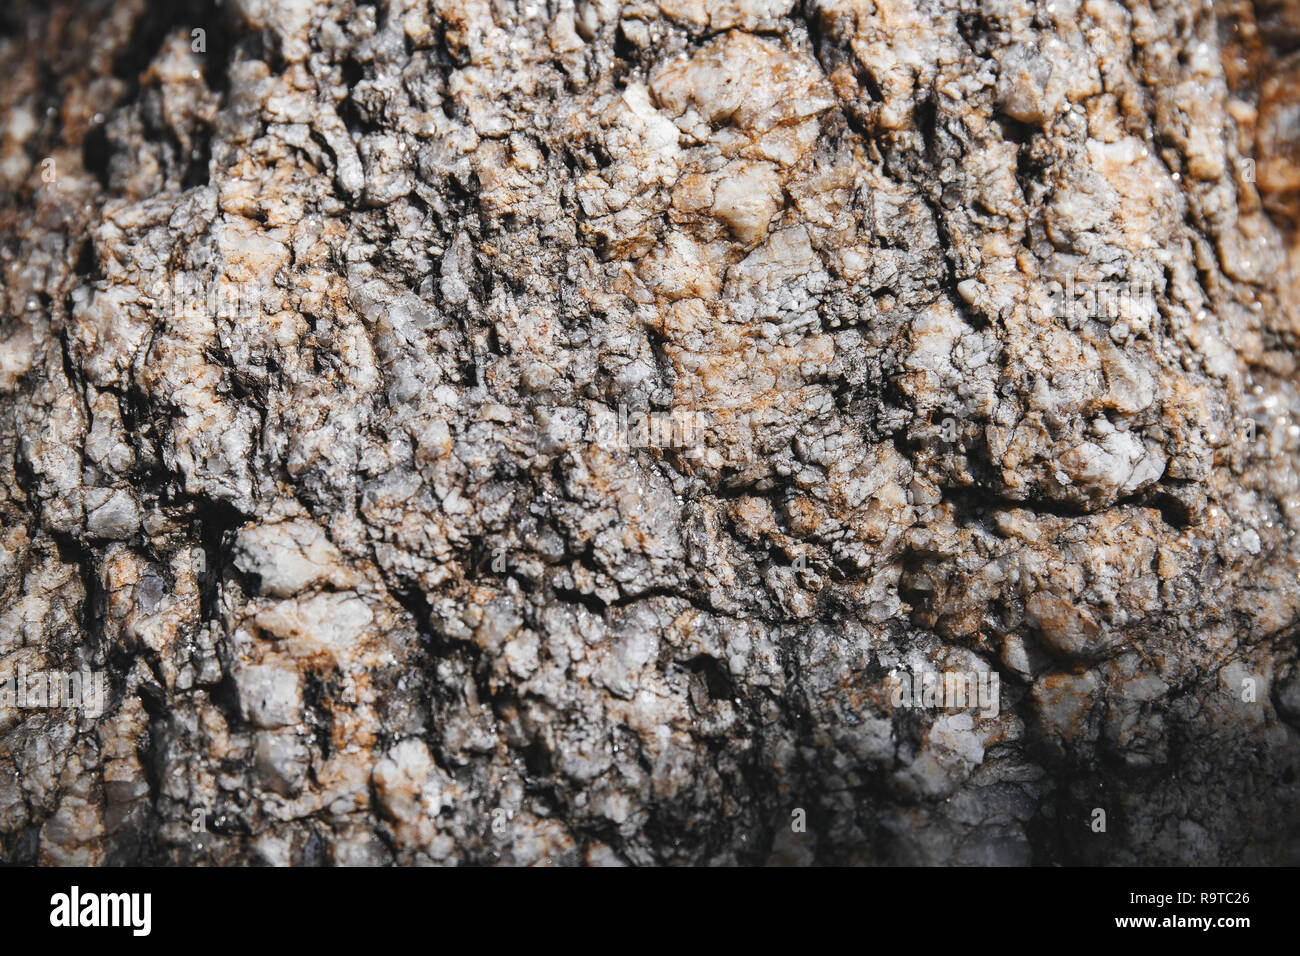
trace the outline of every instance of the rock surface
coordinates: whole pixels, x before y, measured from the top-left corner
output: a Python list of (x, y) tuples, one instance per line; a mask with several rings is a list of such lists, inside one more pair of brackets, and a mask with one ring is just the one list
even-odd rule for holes
[[(102, 715), (73, 707), (0, 707), (0, 861), (24, 863), (1300, 863), (1300, 368), (1300, 15), (1287, 3), (1079, 0), (391, 0), (14, 1), (0, 12), (0, 676), (18, 668), (105, 671), (110, 691)], [(1001, 699), (992, 710), (899, 704), (899, 674), (996, 675)]]

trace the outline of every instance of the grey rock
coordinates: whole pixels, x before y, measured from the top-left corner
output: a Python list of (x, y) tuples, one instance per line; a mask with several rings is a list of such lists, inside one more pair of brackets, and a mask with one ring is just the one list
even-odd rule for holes
[[(1296, 639), (1300, 610), (1300, 301), (1299, 35), (1234, 1), (1195, 11), (1167, 3), (789, 0), (404, 3), (11, 1), (0, 58), (0, 673), (81, 667), (110, 677), (105, 712), (0, 703), (0, 861), (99, 864), (1243, 864), (1300, 862), (1300, 730)], [(927, 696), (924, 675), (999, 679), (996, 707)], [(220, 823), (194, 839), (194, 811)]]

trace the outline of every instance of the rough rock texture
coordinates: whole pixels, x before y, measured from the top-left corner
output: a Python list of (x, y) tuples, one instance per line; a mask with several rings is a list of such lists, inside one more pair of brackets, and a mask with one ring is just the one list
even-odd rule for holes
[[(18, 667), (108, 672), (105, 710), (0, 708), (0, 861), (53, 863), (1299, 863), (1300, 375), (1300, 10), (1274, 1), (1014, 0), (296, 0), (8, 2), (0, 12), (0, 676)], [(998, 714), (898, 706), (890, 691), (899, 673), (992, 670), (1002, 681)]]

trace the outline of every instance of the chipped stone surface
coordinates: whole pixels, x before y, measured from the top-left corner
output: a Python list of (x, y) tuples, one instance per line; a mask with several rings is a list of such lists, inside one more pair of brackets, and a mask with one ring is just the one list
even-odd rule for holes
[[(0, 17), (0, 682), (17, 668), (107, 672), (104, 712), (0, 705), (0, 861), (50, 864), (1300, 863), (1300, 368), (1300, 20), (1272, 0), (1204, 5), (1112, 0), (713, 0), (70, 2), (17, 0)], [(890, 697), (898, 674), (998, 674), (999, 707), (903, 706)]]

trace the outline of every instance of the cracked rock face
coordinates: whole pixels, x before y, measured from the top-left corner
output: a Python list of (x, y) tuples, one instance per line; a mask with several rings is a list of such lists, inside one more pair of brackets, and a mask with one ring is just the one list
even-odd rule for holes
[[(1300, 863), (1300, 540), (1300, 40), (1300, 16), (1289, 3), (1029, 0), (327, 0), (17, 2), (0, 13), (0, 689), (0, 861), (49, 864), (182, 863)], [(934, 690), (945, 675), (968, 682), (971, 700)]]

